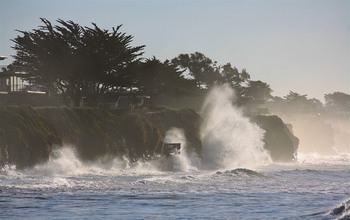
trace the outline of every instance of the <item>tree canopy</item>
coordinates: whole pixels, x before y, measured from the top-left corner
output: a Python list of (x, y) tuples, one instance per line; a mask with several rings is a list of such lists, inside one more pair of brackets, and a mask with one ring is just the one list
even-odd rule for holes
[(139, 92), (151, 95), (165, 94), (171, 96), (181, 96), (188, 95), (194, 92), (197, 88), (194, 80), (186, 79), (182, 76), (183, 72), (181, 71), (174, 65), (168, 61), (162, 62), (154, 57), (138, 63), (134, 66), (133, 73), (133, 86)]
[(181, 54), (171, 60), (171, 63), (183, 71), (186, 76), (187, 73), (187, 77), (193, 79), (196, 83), (197, 87), (201, 89), (209, 89), (213, 86), (217, 84), (227, 84), (234, 89), (238, 97), (238, 103), (244, 104), (255, 99), (263, 99), (260, 97), (253, 98), (252, 96), (257, 95), (261, 96), (258, 92), (262, 92), (265, 99), (269, 98), (272, 91), (267, 83), (259, 81), (250, 81), (250, 74), (243, 68), (241, 72), (235, 67), (228, 63), (222, 66), (218, 65), (217, 61), (214, 61), (200, 52), (196, 52), (189, 54)]
[(302, 114), (318, 114), (323, 113), (324, 109), (323, 108), (322, 102), (315, 98), (309, 99), (306, 94), (302, 95), (296, 92), (290, 91), (288, 95), (284, 96), (283, 98), (279, 97), (272, 97), (271, 101), (267, 103), (269, 107), (272, 111), (281, 113)]
[(330, 110), (338, 112), (350, 112), (350, 95), (345, 93), (339, 92), (335, 92), (330, 94), (325, 94), (325, 99), (327, 108)]
[(199, 88), (204, 88), (204, 89), (212, 87), (214, 83), (218, 81), (219, 77), (219, 73), (216, 64), (218, 63), (213, 61), (207, 57), (203, 54), (199, 52), (189, 54), (181, 54), (171, 60), (171, 63), (181, 69), (185, 72), (192, 78), (193, 78)]
[(83, 96), (90, 94), (98, 94), (121, 89), (130, 86), (130, 80), (127, 73), (127, 66), (139, 60), (139, 56), (143, 54), (144, 45), (134, 47), (130, 45), (134, 37), (120, 31), (121, 25), (118, 26), (111, 31), (99, 28), (96, 24), (92, 23), (93, 27), (83, 27), (72, 21), (57, 20), (58, 25), (54, 26), (47, 19), (41, 18), (43, 25), (38, 28), (31, 31), (19, 31), (23, 36), (18, 36), (14, 39), (16, 52), (14, 65), (25, 67), (27, 70), (31, 79), (44, 86), (49, 90), (56, 88), (60, 90), (62, 94), (70, 96), (77, 107)]
[(272, 98), (272, 90), (268, 84), (259, 80), (257, 81), (249, 81), (249, 83), (248, 85), (245, 89), (244, 93), (246, 97), (247, 98), (253, 101), (264, 102), (271, 98)]
[(240, 90), (242, 86), (242, 84), (247, 83), (250, 78), (250, 76), (248, 72), (244, 69), (240, 72), (239, 71), (236, 67), (232, 67), (231, 63), (228, 63), (220, 67), (220, 78), (221, 78), (220, 82), (222, 83), (226, 83), (230, 85), (231, 85), (231, 87), (237, 89), (235, 90)]

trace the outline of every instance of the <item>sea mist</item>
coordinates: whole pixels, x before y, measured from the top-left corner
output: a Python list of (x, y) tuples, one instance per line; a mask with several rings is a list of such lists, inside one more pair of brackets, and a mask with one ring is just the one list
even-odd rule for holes
[(235, 99), (234, 92), (227, 84), (214, 87), (209, 93), (204, 103), (202, 110), (204, 120), (201, 129), (202, 147), (202, 166), (206, 169), (231, 169), (240, 167), (251, 168), (264, 164), (270, 160), (267, 152), (263, 149), (264, 143), (263, 144), (264, 131), (255, 124), (251, 123), (248, 118), (244, 117), (240, 109), (233, 105), (233, 100)]

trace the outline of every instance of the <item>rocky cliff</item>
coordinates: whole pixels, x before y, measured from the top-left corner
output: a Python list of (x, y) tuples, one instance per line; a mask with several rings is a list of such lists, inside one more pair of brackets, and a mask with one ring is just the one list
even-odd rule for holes
[(174, 127), (183, 129), (189, 144), (188, 148), (195, 152), (199, 152), (201, 148), (201, 144), (198, 133), (201, 118), (193, 111), (188, 109), (179, 111), (163, 110), (151, 113), (142, 111), (119, 114), (119, 112), (109, 112), (102, 110), (90, 108), (47, 108), (13, 107), (9, 106), (0, 108), (0, 166), (7, 164), (14, 164), (19, 168), (28, 167), (47, 160), (52, 149), (56, 147), (69, 146), (76, 148), (79, 157), (84, 160), (92, 160), (104, 156), (104, 158), (119, 156), (126, 156), (133, 160), (137, 160), (146, 157), (150, 157), (161, 153), (162, 142), (168, 129)]
[[(121, 113), (90, 108), (67, 108), (51, 107), (40, 108), (7, 106), (0, 108), (0, 167), (6, 164), (14, 164), (19, 168), (29, 167), (48, 160), (51, 151), (56, 147), (69, 146), (75, 148), (81, 160), (93, 160), (100, 157), (107, 158), (113, 158), (117, 156), (126, 156), (135, 161), (144, 158), (150, 158), (161, 153), (163, 141), (167, 131), (174, 127), (182, 129), (187, 141), (187, 150), (200, 155), (202, 146), (199, 133), (201, 122), (200, 116), (194, 111), (189, 109), (179, 110), (159, 109), (155, 111), (138, 111)], [(251, 119), (265, 130), (265, 147), (270, 153), (274, 161), (290, 161), (294, 159), (294, 154), (297, 148), (298, 140), (288, 129), (281, 119), (275, 116), (257, 116)]]
[(290, 162), (296, 159), (295, 157), (298, 147), (299, 143), (299, 139), (293, 135), (292, 131), (286, 125), (279, 117), (275, 116), (255, 116), (250, 119), (254, 122), (265, 131), (265, 138), (264, 136), (265, 147), (270, 153), (271, 159), (275, 162)]

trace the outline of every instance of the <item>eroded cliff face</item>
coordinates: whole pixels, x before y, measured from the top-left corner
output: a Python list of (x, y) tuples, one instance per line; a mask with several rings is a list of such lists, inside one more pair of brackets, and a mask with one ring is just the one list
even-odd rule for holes
[[(199, 131), (202, 121), (201, 117), (193, 110), (187, 109), (177, 111), (163, 109), (151, 112), (141, 111), (127, 112), (123, 114), (90, 108), (39, 108), (6, 106), (8, 107), (0, 107), (0, 168), (6, 164), (16, 165), (18, 169), (28, 167), (47, 161), (52, 150), (63, 146), (75, 148), (78, 155), (82, 160), (94, 160), (102, 157), (106, 159), (125, 156), (133, 160), (146, 159), (162, 153), (162, 145), (167, 131), (173, 128), (182, 129), (187, 141), (186, 150), (190, 153), (196, 153), (200, 158), (202, 147)], [(281, 162), (292, 161), (298, 145), (298, 140), (288, 129), (281, 119), (276, 116), (257, 116), (251, 119), (265, 130), (265, 147), (270, 153), (273, 160)]]

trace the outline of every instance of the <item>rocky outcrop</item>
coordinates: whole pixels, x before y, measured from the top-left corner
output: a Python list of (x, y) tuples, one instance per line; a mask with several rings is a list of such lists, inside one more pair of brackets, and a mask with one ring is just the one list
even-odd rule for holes
[(265, 149), (269, 151), (272, 160), (276, 162), (290, 162), (296, 159), (295, 157), (297, 150), (299, 142), (298, 138), (294, 136), (291, 130), (287, 126), (279, 117), (275, 116), (255, 116), (250, 119), (254, 122), (265, 131), (264, 141), (265, 143)]

